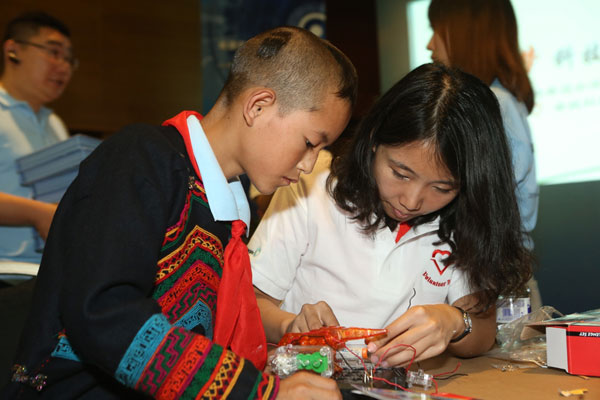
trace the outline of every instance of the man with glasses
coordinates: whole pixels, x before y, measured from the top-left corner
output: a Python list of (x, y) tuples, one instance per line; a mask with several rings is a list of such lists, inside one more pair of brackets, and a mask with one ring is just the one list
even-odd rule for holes
[(77, 60), (73, 57), (69, 30), (62, 22), (44, 12), (24, 13), (8, 23), (2, 42), (3, 69), (0, 78), (0, 226), (0, 260), (7, 260), (39, 263), (41, 256), (36, 250), (33, 227), (45, 239), (57, 205), (32, 200), (31, 189), (20, 185), (20, 178), (16, 169), (15, 159), (67, 138), (69, 134), (60, 118), (45, 106), (61, 96), (77, 66)]

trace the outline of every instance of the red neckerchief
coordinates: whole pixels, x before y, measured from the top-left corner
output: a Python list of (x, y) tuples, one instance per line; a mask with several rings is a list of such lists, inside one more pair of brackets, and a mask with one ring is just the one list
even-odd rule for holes
[[(266, 364), (267, 352), (266, 339), (252, 284), (252, 276), (247, 246), (242, 240), (242, 236), (246, 231), (246, 224), (241, 220), (232, 221), (231, 238), (225, 247), (224, 258), (224, 265), (217, 296), (217, 312), (214, 327), (214, 342), (222, 346), (251, 361), (258, 369), (262, 370)], [(201, 177), (193, 151), (187, 120), (189, 116), (195, 116), (200, 121), (203, 117), (195, 111), (184, 111), (162, 124), (175, 127), (183, 137), (187, 152), (197, 175)]]
[(395, 240), (396, 243), (398, 243), (401, 238), (409, 231), (411, 227), (405, 222), (403, 222), (399, 224), (399, 226), (397, 236)]

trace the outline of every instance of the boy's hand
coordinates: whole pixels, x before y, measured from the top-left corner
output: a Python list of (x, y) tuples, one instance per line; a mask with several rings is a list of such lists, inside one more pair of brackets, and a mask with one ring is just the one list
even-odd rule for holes
[(305, 332), (325, 326), (337, 326), (339, 323), (330, 306), (326, 303), (322, 301), (315, 304), (305, 304), (298, 315), (285, 311), (280, 308), (281, 301), (270, 296), (255, 287), (255, 293), (258, 307), (259, 307), (263, 324), (268, 343), (278, 343), (285, 334), (291, 332), (298, 333)]
[(338, 326), (339, 323), (330, 306), (325, 301), (321, 301), (315, 304), (304, 304), (299, 314), (289, 322), (285, 333), (293, 332), (295, 333), (306, 332), (326, 326)]
[(299, 399), (342, 399), (341, 393), (338, 388), (334, 380), (322, 377), (313, 373), (301, 371), (287, 378), (281, 380), (278, 394), (276, 400)]

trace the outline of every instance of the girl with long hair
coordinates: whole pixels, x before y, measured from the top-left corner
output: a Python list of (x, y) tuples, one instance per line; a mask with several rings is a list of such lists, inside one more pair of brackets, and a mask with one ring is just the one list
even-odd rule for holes
[(495, 302), (498, 296), (518, 291), (530, 277), (530, 254), (521, 241), (519, 211), (516, 203), (509, 149), (505, 138), (497, 100), (487, 85), (469, 74), (440, 64), (426, 64), (409, 73), (383, 96), (360, 124), (346, 150), (327, 168), (302, 178), (298, 183), (277, 192), (249, 244), (255, 290), (268, 341), (276, 342), (287, 332), (303, 332), (323, 326), (338, 325), (388, 329), (388, 337), (368, 343), (372, 359), (375, 363), (388, 351), (383, 366), (406, 364), (413, 356), (412, 346), (418, 360), (437, 355), (447, 348), (458, 356), (473, 356), (489, 350), (495, 339)]

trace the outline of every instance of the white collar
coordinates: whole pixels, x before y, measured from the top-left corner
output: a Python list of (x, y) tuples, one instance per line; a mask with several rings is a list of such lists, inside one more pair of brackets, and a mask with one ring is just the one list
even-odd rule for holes
[(27, 101), (15, 99), (6, 89), (1, 83), (0, 85), (0, 104), (8, 108), (14, 108), (21, 107), (26, 109), (30, 111), (37, 116), (38, 120), (44, 118), (52, 113), (51, 109), (42, 105), (37, 113), (33, 110)]
[(241, 183), (237, 177), (230, 182), (228, 182), (214, 154), (204, 131), (197, 117), (190, 115), (187, 119), (188, 128), (194, 157), (201, 175), (209, 205), (212, 214), (215, 221), (232, 221), (240, 219), (246, 224), (247, 229), (246, 234), (249, 232), (250, 220), (250, 210), (247, 198)]

